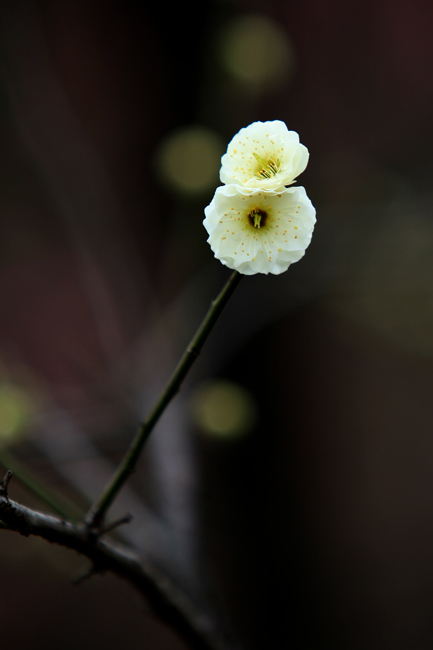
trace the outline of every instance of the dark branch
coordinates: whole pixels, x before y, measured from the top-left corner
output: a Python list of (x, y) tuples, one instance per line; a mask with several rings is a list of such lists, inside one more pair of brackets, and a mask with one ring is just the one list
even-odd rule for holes
[(11, 529), (25, 536), (34, 535), (73, 550), (88, 558), (97, 572), (110, 571), (134, 585), (146, 598), (157, 615), (185, 638), (195, 650), (229, 650), (230, 646), (221, 635), (213, 620), (195, 609), (191, 602), (170, 581), (165, 575), (131, 550), (115, 543), (90, 535), (88, 528), (84, 523), (76, 525), (66, 520), (28, 508), (10, 499), (7, 490), (12, 474), (8, 471), (0, 485), (0, 520)]

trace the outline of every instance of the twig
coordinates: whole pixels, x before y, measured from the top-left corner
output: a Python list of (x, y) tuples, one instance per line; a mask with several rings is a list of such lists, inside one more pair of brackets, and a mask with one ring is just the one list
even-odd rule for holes
[(102, 573), (103, 571), (98, 567), (94, 565), (84, 571), (80, 572), (80, 574), (72, 580), (72, 584), (76, 586), (80, 586), (84, 582), (91, 579), (94, 576)]
[(112, 531), (122, 525), (130, 523), (134, 517), (129, 513), (123, 517), (118, 519), (111, 523), (106, 525), (100, 530), (100, 534), (105, 534)]
[(204, 343), (216, 322), (223, 309), (243, 276), (234, 271), (217, 297), (212, 303), (205, 317), (178, 364), (174, 372), (144, 423), (140, 427), (124, 457), (100, 497), (88, 512), (85, 519), (89, 526), (98, 527), (118, 493), (130, 475), (134, 470), (143, 448), (150, 434), (169, 403), (179, 390), (183, 381), (201, 350)]
[(51, 542), (76, 551), (90, 560), (97, 571), (110, 571), (133, 584), (148, 600), (150, 605), (157, 615), (184, 637), (194, 650), (230, 650), (227, 642), (222, 637), (213, 620), (199, 612), (165, 575), (128, 548), (100, 538), (89, 537), (88, 529), (85, 524), (74, 524), (66, 520), (28, 508), (10, 499), (7, 490), (12, 473), (8, 471), (0, 485), (0, 519), (11, 530), (16, 531), (25, 536), (34, 535)]
[(4, 497), (4, 498), (8, 499), (8, 486), (12, 478), (13, 474), (12, 470), (7, 470), (2, 481), (0, 483), (0, 496)]

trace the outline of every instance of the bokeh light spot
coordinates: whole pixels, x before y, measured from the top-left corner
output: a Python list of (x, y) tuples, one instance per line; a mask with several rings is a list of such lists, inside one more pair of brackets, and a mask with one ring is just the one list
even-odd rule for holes
[(247, 390), (235, 382), (224, 380), (216, 380), (211, 382), (204, 384), (197, 389), (191, 401), (191, 412), (194, 420), (199, 429), (203, 434), (213, 437), (232, 439), (238, 438), (247, 434), (251, 431), (257, 419), (257, 409), (254, 399)]
[(242, 82), (258, 89), (264, 89), (282, 82), (286, 84), (292, 80), (295, 69), (295, 53), (290, 37), (279, 25), (267, 16), (259, 15), (248, 15), (235, 19), (223, 30), (219, 44), (219, 52), (222, 63), (227, 72)]
[(32, 403), (28, 395), (22, 390), (14, 386), (8, 384), (4, 384), (0, 386), (0, 444), (11, 441), (24, 432), (30, 421), (33, 411)]
[(181, 194), (199, 194), (207, 191), (219, 184), (218, 175), (221, 162), (221, 156), (224, 152), (224, 144), (217, 134), (206, 128), (198, 126), (193, 126), (178, 130), (167, 135), (156, 152), (157, 169), (162, 182)]

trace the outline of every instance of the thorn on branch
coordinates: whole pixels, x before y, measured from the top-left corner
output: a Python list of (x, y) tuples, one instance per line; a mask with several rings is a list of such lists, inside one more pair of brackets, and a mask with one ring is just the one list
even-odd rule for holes
[(102, 535), (112, 531), (113, 530), (122, 525), (130, 523), (133, 519), (133, 516), (129, 513), (126, 514), (126, 515), (119, 519), (109, 524), (108, 524), (100, 529), (99, 535)]
[(72, 580), (72, 584), (76, 586), (80, 586), (84, 582), (91, 579), (94, 575), (101, 574), (105, 571), (102, 567), (93, 564), (90, 568), (82, 573)]
[(10, 482), (13, 475), (12, 471), (11, 470), (7, 470), (2, 481), (0, 483), (0, 495), (4, 497), (8, 502), (8, 487)]
[(98, 526), (94, 523), (90, 522), (86, 524), (88, 531), (89, 541), (95, 542), (103, 535), (117, 528), (122, 525), (130, 523), (134, 517), (129, 513), (128, 513), (119, 519), (104, 526)]

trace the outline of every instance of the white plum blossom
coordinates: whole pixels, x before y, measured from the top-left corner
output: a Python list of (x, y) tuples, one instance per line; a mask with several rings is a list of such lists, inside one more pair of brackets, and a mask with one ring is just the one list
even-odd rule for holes
[(234, 184), (218, 187), (211, 203), (205, 210), (204, 226), (209, 234), (208, 242), (214, 254), (224, 265), (243, 274), (250, 275), (258, 273), (269, 274), (279, 274), (287, 270), (289, 265), (301, 259), (310, 242), (316, 219), (315, 210), (303, 187), (283, 188), (279, 191), (269, 191), (264, 188), (250, 189)]
[(298, 175), (304, 171), (308, 163), (309, 153), (307, 148), (300, 143), (298, 134), (294, 131), (289, 131), (284, 122), (275, 119), (275, 121), (255, 122), (242, 129), (233, 138), (228, 146), (227, 153), (222, 156), (221, 162), (220, 179), (222, 183), (240, 185), (247, 188), (280, 189), (293, 183)]
[(228, 267), (246, 275), (261, 273), (281, 274), (293, 263), (301, 259), (310, 243), (316, 220), (316, 212), (303, 187), (285, 187), (294, 183), (297, 176), (305, 170), (309, 156), (307, 148), (299, 142), (298, 133), (289, 130), (283, 122), (276, 120), (265, 122), (255, 122), (243, 129), (233, 138), (221, 160), (220, 180), (226, 184), (218, 188), (211, 203), (205, 210), (204, 226), (209, 234), (208, 242), (216, 258)]

